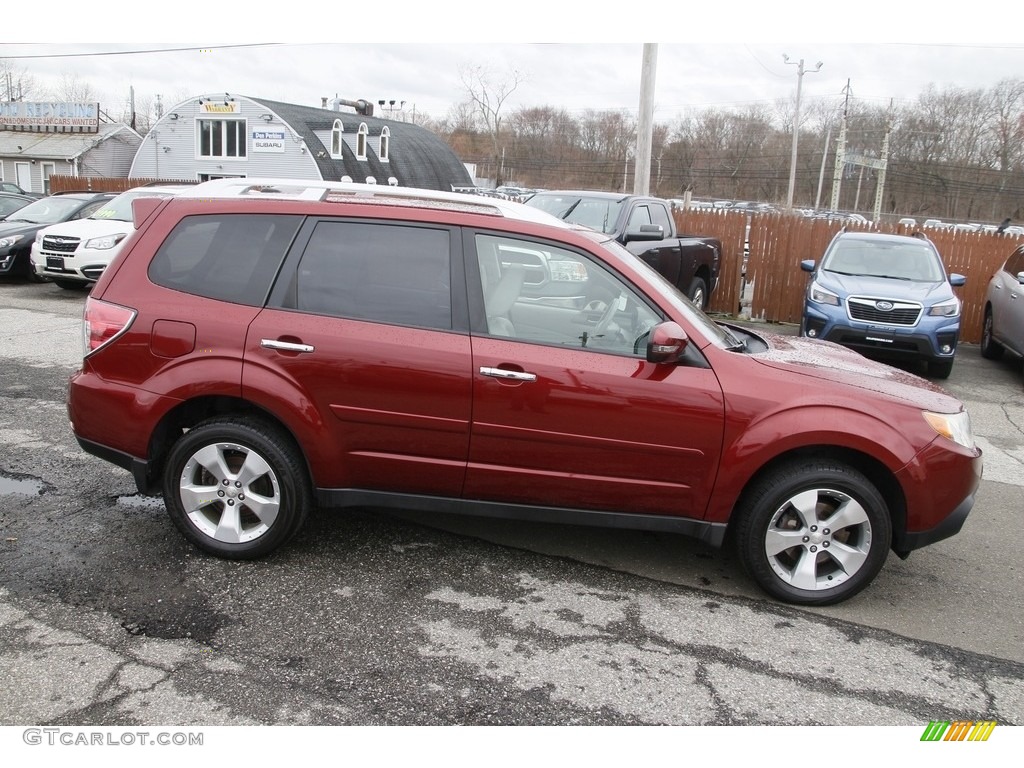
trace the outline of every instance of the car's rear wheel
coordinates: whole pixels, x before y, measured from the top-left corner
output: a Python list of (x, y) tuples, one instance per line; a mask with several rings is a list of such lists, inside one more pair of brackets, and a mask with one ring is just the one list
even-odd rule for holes
[(248, 418), (217, 418), (202, 423), (185, 433), (173, 446), (164, 467), (163, 487), (165, 503), (174, 523), (191, 542), (208, 553), (229, 559), (252, 559), (268, 554), (286, 542), (302, 525), (312, 505), (312, 494), (303, 458), (289, 435), (259, 420)]
[(871, 582), (884, 564), (890, 545), (891, 523), (887, 504), (875, 486), (859, 471), (844, 463), (808, 459), (782, 465), (756, 481), (744, 497), (736, 530), (736, 544), (745, 569), (765, 592), (787, 602), (804, 605), (829, 605), (845, 600), (859, 592)]
[(984, 316), (980, 349), (982, 356), (987, 359), (997, 360), (1002, 357), (1004, 350), (1003, 346), (994, 340), (993, 335), (993, 317), (991, 308), (986, 308)]
[(688, 291), (688, 295), (693, 304), (703, 311), (706, 309), (708, 302), (707, 285), (703, 278), (695, 277), (691, 283)]

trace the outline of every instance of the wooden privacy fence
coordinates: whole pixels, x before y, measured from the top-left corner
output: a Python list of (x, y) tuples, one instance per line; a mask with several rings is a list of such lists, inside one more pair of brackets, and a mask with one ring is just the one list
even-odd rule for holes
[[(738, 314), (745, 283), (750, 283), (750, 317), (768, 322), (799, 323), (809, 275), (799, 268), (803, 259), (820, 260), (831, 239), (844, 225), (840, 222), (776, 213), (751, 213), (725, 210), (675, 211), (677, 226), (680, 232), (720, 238), (723, 248), (720, 283), (709, 304), (709, 311), (733, 315)], [(930, 228), (925, 233), (938, 249), (948, 272), (965, 275), (967, 284), (954, 290), (962, 300), (961, 341), (980, 343), (984, 298), (989, 279), (1016, 247), (1024, 243), (1022, 236)], [(876, 226), (848, 223), (846, 229), (910, 235), (911, 229), (903, 225), (883, 224)], [(749, 224), (749, 254), (744, 278), (743, 262)]]
[(186, 184), (195, 183), (195, 181), (185, 181), (178, 179), (128, 178), (116, 178), (60, 175), (51, 175), (49, 179), (51, 193), (78, 191), (107, 192), (120, 192), (137, 187), (149, 184)]
[[(843, 226), (841, 222), (777, 213), (753, 213), (725, 209), (675, 210), (677, 229), (684, 234), (715, 237), (721, 240), (723, 248), (719, 285), (708, 304), (711, 312), (738, 315), (745, 286), (751, 288), (750, 317), (768, 322), (799, 323), (808, 274), (798, 268), (803, 259), (819, 260), (831, 239)], [(927, 235), (937, 247), (948, 271), (966, 275), (966, 285), (956, 290), (963, 302), (961, 340), (973, 343), (980, 342), (984, 296), (989, 279), (1014, 249), (1024, 241), (1024, 237), (955, 230), (928, 229)], [(50, 177), (51, 192), (83, 190), (118, 192), (152, 183), (195, 183), (173, 179), (83, 177), (56, 175)], [(911, 234), (906, 226), (882, 223), (871, 230), (899, 234)], [(848, 229), (869, 229), (870, 225), (847, 224)], [(749, 224), (749, 255), (745, 256)]]

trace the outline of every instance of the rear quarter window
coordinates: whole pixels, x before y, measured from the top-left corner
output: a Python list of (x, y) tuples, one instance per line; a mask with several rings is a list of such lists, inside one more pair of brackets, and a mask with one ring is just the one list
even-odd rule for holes
[(263, 305), (283, 259), (302, 221), (302, 216), (254, 214), (212, 214), (186, 217), (173, 229), (152, 260), (148, 272), (151, 281), (164, 287), (208, 298), (255, 306)]

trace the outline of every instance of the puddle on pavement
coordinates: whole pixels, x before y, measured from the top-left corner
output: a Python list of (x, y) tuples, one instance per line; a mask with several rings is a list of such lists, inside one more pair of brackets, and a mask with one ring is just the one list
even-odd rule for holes
[(0, 471), (0, 495), (19, 495), (30, 496), (43, 494), (49, 485), (38, 479), (27, 476), (18, 476)]
[(117, 503), (141, 509), (163, 509), (164, 505), (163, 498), (158, 496), (154, 497), (135, 494), (131, 495), (117, 497)]

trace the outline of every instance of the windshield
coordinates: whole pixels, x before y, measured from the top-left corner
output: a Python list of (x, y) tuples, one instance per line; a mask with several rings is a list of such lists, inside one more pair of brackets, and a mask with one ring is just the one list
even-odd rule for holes
[(141, 197), (168, 197), (169, 195), (156, 189), (148, 189), (144, 190), (132, 190), (124, 192), (111, 200), (105, 205), (89, 216), (89, 219), (116, 220), (129, 222), (133, 221), (132, 206), (132, 201)]
[(844, 275), (865, 276), (920, 282), (943, 282), (945, 276), (937, 255), (931, 245), (924, 241), (871, 241), (859, 239), (839, 240), (823, 261), (822, 270)]
[(37, 224), (48, 224), (64, 222), (76, 212), (82, 205), (82, 199), (67, 197), (48, 197), (29, 204), (8, 217), (5, 221), (22, 221)]
[(15, 198), (8, 198), (0, 197), (0, 218), (4, 217), (13, 212), (25, 207), (30, 202)]
[(557, 194), (539, 193), (528, 199), (525, 204), (542, 210), (568, 222), (587, 227), (596, 231), (608, 234), (615, 231), (615, 225), (620, 213), (624, 198), (591, 197), (577, 194)]

